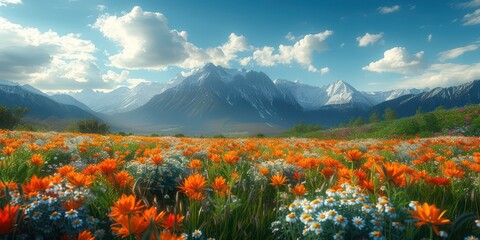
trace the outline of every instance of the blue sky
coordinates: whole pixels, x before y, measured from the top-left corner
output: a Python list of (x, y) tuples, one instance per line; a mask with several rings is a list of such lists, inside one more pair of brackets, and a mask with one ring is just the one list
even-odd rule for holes
[(182, 72), (186, 73), (209, 62), (226, 67), (251, 69), (267, 73), (272, 79), (281, 78), (319, 86), (343, 79), (358, 89), (367, 91), (414, 87), (418, 88), (456, 85), (480, 78), (480, 0), (452, 1), (360, 1), (354, 0), (308, 1), (276, 0), (254, 1), (185, 0), (167, 1), (104, 1), (82, 0), (70, 1), (0, 0), (0, 79), (29, 84), (46, 91), (63, 91), (89, 88), (110, 90), (120, 86), (132, 86), (143, 81), (165, 81)]

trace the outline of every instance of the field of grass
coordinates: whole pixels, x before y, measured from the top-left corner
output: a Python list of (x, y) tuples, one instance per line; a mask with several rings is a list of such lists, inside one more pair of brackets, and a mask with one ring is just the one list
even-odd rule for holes
[(281, 137), (302, 137), (328, 139), (348, 139), (371, 138), (411, 138), (416, 136), (425, 137), (430, 137), (443, 135), (454, 136), (466, 136), (480, 135), (480, 105), (474, 105), (465, 107), (447, 110), (441, 109), (428, 113), (420, 113), (414, 116), (390, 121), (381, 121), (367, 124), (355, 125), (320, 130), (314, 126), (304, 125), (298, 125), (286, 131)]
[(445, 136), (432, 138), (397, 139), (327, 140), (296, 138), (280, 138), (206, 139), (165, 137), (108, 136), (51, 132), (41, 133), (10, 131), (0, 131), (0, 239), (423, 239), (474, 239), (480, 235), (480, 139), (476, 137)]

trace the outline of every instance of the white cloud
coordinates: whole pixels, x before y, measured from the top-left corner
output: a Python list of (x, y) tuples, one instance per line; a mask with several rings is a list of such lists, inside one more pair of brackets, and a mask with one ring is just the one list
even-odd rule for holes
[(473, 25), (480, 24), (480, 9), (478, 9), (473, 12), (474, 13), (466, 14), (463, 18), (463, 25)]
[(21, 4), (22, 2), (22, 0), (0, 0), (0, 7), (5, 6), (9, 4)]
[(295, 40), (295, 36), (290, 32), (287, 32), (289, 33), (285, 36), (285, 40), (286, 39), (290, 41), (294, 41)]
[(244, 57), (246, 58), (242, 58), (239, 62), (242, 66), (245, 66), (249, 64), (253, 58), (251, 57)]
[(473, 51), (477, 50), (479, 48), (479, 44), (472, 44), (467, 46), (456, 48), (439, 53), (439, 61), (443, 62), (452, 59), (454, 59), (460, 56), (466, 52)]
[(301, 39), (292, 45), (280, 45), (277, 50), (275, 48), (267, 46), (257, 49), (253, 53), (253, 59), (258, 65), (263, 66), (273, 66), (279, 64), (286, 64), (297, 63), (307, 68), (313, 69), (311, 67), (313, 60), (313, 53), (322, 51), (326, 49), (324, 42), (333, 32), (328, 30), (323, 32), (315, 34), (310, 34), (306, 35)]
[(400, 10), (400, 6), (399, 5), (395, 5), (393, 6), (389, 6), (379, 7), (377, 10), (382, 14), (386, 14), (398, 11)]
[(107, 8), (107, 6), (103, 5), (97, 5), (96, 8), (98, 11), (105, 11)]
[(429, 34), (427, 37), (427, 41), (430, 42), (431, 42), (433, 37), (432, 34)]
[(460, 4), (461, 7), (480, 7), (480, 0), (474, 0), (464, 3)]
[(309, 65), (307, 69), (309, 72), (318, 73), (321, 75), (323, 75), (329, 72), (331, 70), (327, 67), (324, 67), (320, 69), (318, 69), (312, 65)]
[(401, 47), (395, 47), (384, 52), (384, 57), (376, 62), (372, 62), (367, 66), (366, 66), (361, 69), (376, 72), (391, 72), (404, 74), (408, 74), (412, 73), (417, 72), (425, 68), (427, 64), (423, 56), (424, 52), (423, 51), (419, 52), (412, 56), (410, 56), (405, 48)]
[(463, 84), (469, 82), (480, 79), (480, 63), (468, 64), (456, 64), (446, 63), (444, 64), (434, 64), (429, 67), (424, 73), (417, 76), (404, 78), (400, 83), (396, 84), (396, 87), (401, 88), (421, 88), (430, 87), (428, 88), (437, 87), (445, 87)]
[(147, 80), (143, 79), (130, 78), (129, 73), (129, 71), (123, 70), (119, 73), (115, 72), (111, 70), (108, 70), (107, 73), (102, 75), (102, 79), (104, 82), (109, 83), (116, 86), (134, 86), (142, 82), (147, 82), (145, 81)]
[(378, 41), (383, 37), (383, 32), (381, 33), (375, 34), (365, 33), (365, 35), (360, 37), (357, 37), (356, 40), (358, 41), (358, 45), (361, 47), (366, 47), (366, 46), (375, 44)]
[(167, 18), (161, 13), (144, 11), (138, 6), (133, 8), (130, 12), (118, 17), (105, 14), (100, 16), (92, 27), (98, 29), (107, 38), (118, 44), (121, 49), (120, 52), (109, 57), (112, 66), (123, 69), (132, 69), (165, 70), (171, 66), (175, 66), (183, 68), (193, 68), (200, 67), (209, 62), (225, 66), (229, 66), (230, 61), (237, 60), (237, 53), (247, 51), (251, 49), (245, 37), (231, 33), (227, 42), (220, 46), (203, 49), (196, 46), (188, 41), (188, 35), (186, 31), (169, 30)]
[(45, 90), (79, 89), (87, 87), (98, 88), (104, 88), (113, 87), (101, 81), (101, 71), (95, 63), (96, 59), (94, 55), (96, 48), (94, 44), (90, 41), (81, 39), (79, 34), (73, 34), (61, 35), (51, 30), (47, 32), (41, 32), (35, 28), (30, 28), (15, 24), (4, 18), (0, 18), (0, 74), (3, 79), (15, 81), (21, 83), (28, 83)]

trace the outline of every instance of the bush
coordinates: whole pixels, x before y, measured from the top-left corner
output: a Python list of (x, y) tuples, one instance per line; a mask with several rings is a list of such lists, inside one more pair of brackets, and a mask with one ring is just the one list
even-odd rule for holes
[(400, 135), (406, 134), (407, 135), (414, 135), (420, 132), (421, 128), (420, 129), (420, 125), (418, 122), (415, 118), (407, 118), (399, 120), (398, 124), (398, 128), (396, 128), (396, 133)]
[(173, 136), (178, 138), (185, 137), (185, 135), (181, 133), (177, 133)]
[(0, 129), (7, 129), (12, 130), (15, 126), (19, 124), (22, 117), (28, 112), (28, 108), (15, 106), (10, 109), (2, 105), (0, 105)]
[(109, 133), (109, 126), (105, 123), (99, 123), (98, 120), (94, 119), (91, 119), (87, 120), (82, 120), (77, 123), (77, 126), (78, 132), (83, 133), (87, 133), (100, 134), (104, 135), (108, 133)]
[(428, 113), (422, 116), (425, 124), (424, 130), (430, 132), (435, 132), (433, 133), (440, 131), (441, 129), (439, 122), (436, 115), (433, 113)]
[(289, 129), (287, 132), (293, 134), (305, 133), (318, 131), (322, 129), (323, 128), (319, 125), (300, 124), (298, 124)]

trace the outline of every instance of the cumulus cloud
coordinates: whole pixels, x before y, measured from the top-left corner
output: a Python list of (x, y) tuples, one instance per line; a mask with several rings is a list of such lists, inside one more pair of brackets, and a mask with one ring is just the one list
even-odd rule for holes
[(431, 42), (433, 37), (432, 34), (429, 34), (427, 37), (427, 41), (430, 42)]
[(479, 44), (472, 44), (467, 46), (456, 48), (439, 53), (439, 61), (443, 62), (452, 59), (454, 59), (460, 56), (466, 52), (473, 51), (477, 50), (479, 48)]
[(379, 7), (377, 10), (382, 14), (387, 14), (398, 11), (400, 10), (400, 6), (399, 5), (396, 5), (392, 6), (387, 6)]
[(21, 4), (22, 2), (22, 0), (0, 0), (0, 7), (5, 6), (9, 4)]
[(119, 73), (116, 72), (108, 69), (107, 73), (103, 74), (102, 76), (102, 80), (107, 83), (117, 86), (132, 86), (137, 85), (142, 82), (146, 82), (146, 80), (144, 79), (132, 78), (129, 76), (130, 72), (126, 70), (123, 70)]
[(93, 54), (96, 50), (95, 45), (90, 41), (81, 39), (80, 35), (74, 34), (61, 35), (51, 30), (47, 32), (41, 32), (35, 28), (29, 28), (13, 23), (6, 19), (0, 17), (0, 72), (3, 79), (24, 83), (28, 83), (45, 90), (69, 89), (73, 90), (87, 87), (98, 88), (105, 88), (109, 87), (106, 83), (101, 81), (101, 71), (95, 63), (96, 59)]
[(105, 11), (107, 8), (107, 6), (103, 5), (97, 5), (96, 8), (98, 11)]
[(362, 68), (364, 70), (381, 73), (384, 72), (391, 72), (404, 74), (408, 74), (417, 72), (425, 68), (427, 64), (424, 58), (424, 53), (425, 52), (421, 51), (412, 56), (408, 54), (407, 50), (402, 47), (395, 47), (384, 52), (384, 57), (378, 61), (372, 62), (369, 65)]
[(286, 64), (297, 63), (308, 69), (309, 71), (316, 72), (313, 70), (320, 71), (312, 65), (313, 59), (313, 53), (323, 51), (326, 47), (324, 41), (334, 33), (331, 31), (327, 30), (316, 34), (310, 34), (306, 35), (292, 45), (280, 45), (277, 50), (273, 47), (267, 46), (257, 49), (253, 53), (253, 59), (259, 66), (274, 66), (280, 64)]
[(424, 73), (417, 76), (409, 77), (404, 78), (400, 83), (396, 84), (396, 87), (401, 88), (409, 88), (416, 87), (414, 88), (437, 87), (445, 87), (463, 84), (469, 82), (480, 79), (480, 63), (468, 64), (457, 64), (446, 63), (442, 64), (434, 64), (429, 67)]
[(358, 41), (358, 45), (361, 47), (366, 47), (366, 46), (375, 44), (378, 41), (383, 37), (383, 32), (381, 33), (375, 34), (365, 33), (365, 35), (360, 37), (357, 37), (356, 40)]
[(473, 25), (480, 24), (480, 9), (478, 9), (471, 13), (464, 15), (463, 20), (464, 23), (462, 24), (467, 26), (469, 25)]
[(109, 57), (112, 66), (123, 69), (132, 69), (165, 70), (171, 66), (175, 66), (183, 68), (193, 68), (202, 66), (208, 62), (228, 66), (231, 61), (237, 59), (237, 53), (251, 49), (245, 37), (232, 33), (225, 44), (215, 47), (204, 49), (198, 47), (188, 41), (188, 32), (169, 29), (166, 17), (160, 13), (143, 11), (140, 7), (136, 6), (130, 12), (120, 16), (113, 16), (106, 14), (100, 16), (96, 21), (92, 28), (98, 29), (107, 38), (118, 44), (121, 49), (120, 52)]
[(290, 41), (294, 41), (295, 40), (295, 36), (290, 32), (287, 32), (289, 33), (285, 36), (285, 40), (286, 39)]
[(473, 0), (468, 2), (462, 3), (459, 5), (462, 7), (480, 7), (480, 0)]

